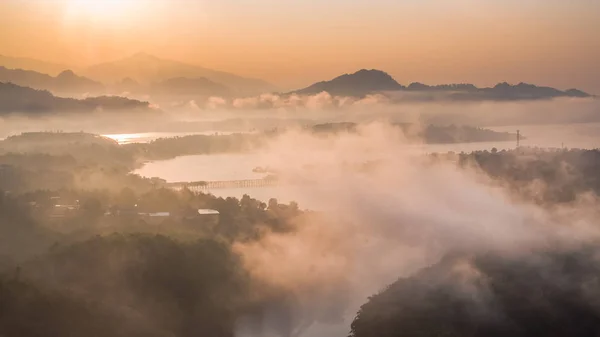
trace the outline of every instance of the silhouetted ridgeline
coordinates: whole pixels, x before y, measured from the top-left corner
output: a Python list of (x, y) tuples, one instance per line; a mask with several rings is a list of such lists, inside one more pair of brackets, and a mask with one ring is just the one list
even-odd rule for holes
[(98, 94), (102, 93), (105, 89), (103, 84), (84, 77), (78, 76), (72, 71), (68, 70), (63, 71), (55, 77), (45, 74), (29, 70), (11, 69), (0, 66), (0, 82), (11, 83), (21, 86), (42, 90), (47, 90), (58, 95), (62, 94), (67, 95)]
[[(442, 99), (449, 100), (517, 100), (546, 99), (560, 97), (587, 97), (591, 95), (576, 89), (571, 89), (564, 91), (548, 87), (544, 87), (523, 83), (512, 85), (505, 83), (501, 83), (491, 88), (478, 88), (471, 84), (448, 84), (431, 86), (416, 82), (406, 86), (401, 85), (388, 74), (379, 70), (367, 70), (363, 69), (355, 73), (343, 75), (329, 81), (318, 82), (306, 88), (295, 91), (289, 94), (313, 95), (324, 92), (337, 96), (356, 96), (361, 97), (371, 94), (383, 93), (390, 96), (393, 101), (425, 101)], [(397, 95), (403, 93), (414, 93), (415, 95)]]
[[(233, 92), (240, 95), (254, 95), (272, 91), (274, 87), (270, 84), (260, 79), (247, 78), (226, 72), (218, 71), (184, 63), (170, 60), (162, 59), (155, 56), (144, 53), (137, 53), (137, 54), (118, 60), (111, 62), (107, 62), (91, 66), (81, 72), (86, 76), (107, 83), (115, 83), (127, 78), (146, 84), (155, 83), (178, 78), (188, 78), (188, 81), (195, 81), (194, 79), (202, 78), (218, 84), (229, 88)], [(195, 87), (200, 83), (194, 83)], [(185, 85), (189, 87), (189, 83)]]
[(363, 69), (353, 74), (345, 74), (329, 81), (324, 81), (316, 83), (306, 88), (295, 91), (293, 93), (304, 95), (314, 95), (325, 91), (332, 95), (347, 96), (360, 96), (371, 93), (385, 91), (401, 90), (405, 88), (397, 82), (388, 74), (384, 72), (376, 70), (367, 70)]
[[(81, 70), (87, 77), (77, 75), (65, 67), (59, 73), (53, 70), (58, 66), (34, 60), (0, 57), (0, 82), (8, 82), (23, 86), (50, 91), (55, 94), (64, 95), (102, 94), (107, 92), (118, 95), (134, 95), (138, 97), (152, 96), (155, 100), (172, 105), (177, 100), (204, 102), (210, 97), (232, 99), (274, 92), (274, 86), (262, 80), (241, 77), (233, 74), (208, 69), (179, 62), (162, 59), (142, 52), (120, 60), (99, 64)], [(352, 74), (345, 74), (328, 81), (322, 81), (286, 94), (313, 95), (326, 92), (333, 96), (363, 97), (373, 94), (381, 94), (386, 96), (388, 102), (395, 103), (415, 101), (422, 102), (441, 100), (460, 101), (480, 101), (484, 100), (503, 101), (548, 99), (562, 97), (585, 98), (591, 95), (577, 89), (559, 90), (554, 88), (524, 83), (513, 85), (504, 82), (488, 88), (479, 88), (472, 84), (463, 83), (455, 84), (428, 85), (417, 82), (412, 83), (406, 86), (399, 83), (391, 76), (383, 71), (362, 69)], [(43, 73), (58, 73), (55, 77)], [(233, 107), (232, 102), (226, 102)]]
[(105, 96), (82, 99), (78, 99), (57, 97), (48, 92), (19, 86), (11, 83), (0, 83), (0, 114), (9, 114), (13, 113), (32, 114), (67, 113), (108, 112), (122, 112), (127, 111), (136, 112), (157, 112), (158, 110), (152, 109), (148, 102), (144, 102), (115, 96)]
[(54, 76), (65, 70), (70, 68), (69, 66), (62, 64), (53, 63), (35, 59), (29, 58), (17, 57), (13, 57), (2, 55), (0, 55), (0, 65), (12, 69), (18, 69), (29, 70)]

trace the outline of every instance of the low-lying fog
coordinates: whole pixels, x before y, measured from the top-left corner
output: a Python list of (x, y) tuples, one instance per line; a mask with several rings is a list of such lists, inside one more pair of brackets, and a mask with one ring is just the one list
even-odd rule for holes
[[(596, 203), (588, 204), (582, 203), (548, 210), (531, 204), (515, 202), (506, 190), (492, 185), (487, 177), (474, 170), (461, 170), (451, 162), (431, 165), (423, 158), (409, 154), (397, 145), (403, 141), (385, 125), (375, 123), (364, 127), (358, 135), (348, 134), (326, 139), (318, 138), (302, 133), (291, 132), (278, 138), (259, 156), (274, 166), (285, 180), (300, 176), (312, 182), (310, 186), (287, 186), (286, 190), (316, 205), (322, 213), (301, 224), (294, 234), (271, 234), (261, 241), (237, 246), (251, 272), (268, 283), (289, 288), (301, 294), (296, 319), (328, 317), (344, 312), (345, 321), (310, 325), (300, 336), (315, 337), (330, 335), (342, 336), (348, 333), (348, 327), (358, 308), (367, 298), (398, 278), (437, 261), (440, 257), (452, 252), (471, 254), (485, 252), (526, 256), (531, 250), (579, 243), (598, 239)], [(366, 153), (384, 159), (377, 168), (367, 173), (359, 173), (347, 169), (346, 163), (363, 160)], [(242, 320), (237, 337), (254, 336), (247, 332)]]
[[(72, 132), (81, 131), (102, 134), (114, 139), (120, 143), (148, 142), (158, 138), (173, 137), (195, 134), (225, 134), (235, 132), (255, 132), (266, 129), (291, 127), (330, 122), (352, 122), (367, 123), (375, 121), (382, 121), (444, 125), (467, 125), (483, 127), (502, 132), (514, 132), (518, 129), (525, 138), (521, 140), (521, 145), (557, 148), (595, 148), (600, 146), (600, 101), (595, 99), (561, 99), (514, 102), (442, 102), (391, 104), (376, 95), (364, 100), (347, 99), (321, 94), (303, 98), (303, 107), (270, 94), (239, 101), (236, 109), (226, 108), (218, 104), (211, 104), (201, 107), (191, 103), (186, 109), (154, 116), (141, 116), (130, 114), (99, 113), (65, 117), (57, 116), (47, 116), (35, 118), (16, 116), (6, 117), (0, 121), (0, 138), (28, 131), (59, 131)], [(171, 182), (181, 181), (230, 180), (259, 178), (263, 176), (252, 171), (256, 167), (272, 166), (260, 152), (249, 154), (227, 154), (190, 156), (148, 163), (134, 173), (149, 177), (159, 177)], [(396, 144), (405, 151), (414, 153), (447, 152), (468, 152), (495, 148), (499, 150), (515, 148), (516, 142), (480, 142), (453, 144)], [(263, 200), (275, 197), (285, 202), (295, 200), (308, 207), (316, 206), (311, 198), (304, 199), (299, 196), (279, 187), (213, 190), (216, 195), (240, 197), (246, 193)]]
[(348, 105), (333, 104), (350, 98), (331, 97), (325, 93), (305, 98), (315, 103), (303, 106), (275, 105), (272, 101), (276, 96), (267, 96), (271, 103), (264, 105), (252, 105), (236, 108), (216, 106), (197, 107), (192, 105), (183, 109), (173, 110), (165, 109), (162, 113), (146, 115), (142, 113), (108, 112), (73, 114), (65, 116), (60, 114), (47, 114), (32, 118), (15, 115), (4, 117), (0, 120), (0, 138), (28, 131), (82, 131), (103, 134), (122, 134), (159, 133), (163, 135), (184, 134), (204, 132), (244, 132), (317, 123), (334, 122), (368, 122), (383, 120), (394, 122), (445, 125), (451, 124), (484, 127), (513, 126), (517, 125), (566, 124), (600, 122), (600, 100), (593, 98), (582, 98), (502, 102), (435, 102), (393, 104), (374, 98), (361, 100)]
[[(575, 147), (594, 148), (600, 146), (600, 124), (575, 124), (583, 122), (600, 122), (599, 102), (593, 99), (495, 103), (430, 103), (395, 105), (367, 102), (347, 108), (334, 108), (326, 105), (312, 109), (286, 110), (282, 108), (228, 111), (197, 108), (179, 116), (171, 115), (160, 118), (106, 115), (35, 119), (14, 117), (2, 119), (0, 131), (4, 136), (24, 131), (56, 130), (93, 132), (103, 134), (130, 134), (154, 132), (156, 136), (204, 132), (243, 132), (315, 122), (340, 121), (369, 122), (356, 134), (344, 134), (334, 137), (315, 137), (299, 131), (290, 131), (274, 139), (266, 148), (249, 155), (198, 156), (148, 164), (137, 173), (148, 176), (160, 176), (170, 181), (242, 179), (253, 176), (252, 169), (259, 166), (273, 167), (284, 181), (301, 178), (312, 183), (308, 185), (289, 184), (278, 188), (300, 203), (301, 208), (314, 208), (320, 211), (291, 233), (269, 233), (259, 242), (237, 243), (234, 249), (243, 256), (246, 268), (256, 278), (299, 294), (294, 319), (310, 322), (295, 336), (318, 337), (329, 335), (347, 336), (350, 321), (367, 298), (398, 278), (433, 263), (446, 254), (457, 251), (467, 254), (485, 252), (518, 255), (543, 247), (577, 244), (597, 239), (597, 202), (593, 201), (546, 209), (532, 204), (516, 202), (506, 190), (492, 186), (488, 178), (475, 170), (460, 169), (451, 163), (429, 164), (415, 153), (429, 152), (468, 151), (485, 148), (513, 148), (516, 143), (455, 145), (421, 148), (416, 152), (408, 151), (403, 139), (378, 120), (442, 124), (466, 124), (514, 132), (518, 128), (526, 138), (522, 145), (549, 147)], [(348, 169), (346, 164), (365, 161), (370, 155), (383, 160), (372, 172), (360, 173)], [(236, 337), (253, 336), (241, 318)], [(265, 197), (276, 197), (272, 190), (265, 190)], [(279, 324), (267, 316), (267, 326)], [(324, 318), (343, 316), (343, 321)]]

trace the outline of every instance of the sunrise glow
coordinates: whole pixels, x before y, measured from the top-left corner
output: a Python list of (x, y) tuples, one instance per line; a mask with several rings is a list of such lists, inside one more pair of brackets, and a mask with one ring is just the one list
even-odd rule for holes
[(101, 22), (108, 23), (121, 21), (134, 18), (135, 11), (136, 7), (141, 6), (140, 1), (136, 0), (67, 0), (66, 9), (67, 19), (74, 20), (90, 20), (94, 22)]

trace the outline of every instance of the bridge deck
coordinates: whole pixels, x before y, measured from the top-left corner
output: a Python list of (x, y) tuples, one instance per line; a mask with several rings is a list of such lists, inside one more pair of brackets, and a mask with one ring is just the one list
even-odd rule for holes
[(240, 180), (218, 181), (208, 181), (167, 183), (165, 187), (177, 190), (180, 190), (186, 188), (194, 192), (201, 192), (216, 189), (246, 188), (257, 187), (265, 187), (278, 185), (278, 181), (274, 179), (250, 179), (246, 180)]

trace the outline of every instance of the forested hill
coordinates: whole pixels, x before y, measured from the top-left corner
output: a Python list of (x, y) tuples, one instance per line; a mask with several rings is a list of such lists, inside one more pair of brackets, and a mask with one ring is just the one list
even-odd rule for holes
[(55, 96), (48, 91), (38, 90), (20, 86), (10, 83), (0, 83), (0, 115), (15, 114), (36, 115), (62, 113), (116, 112), (157, 112), (158, 110), (151, 108), (150, 103), (116, 96), (107, 96), (93, 97), (82, 99), (65, 98)]
[(451, 254), (437, 264), (410, 277), (398, 280), (383, 291), (371, 297), (361, 308), (351, 326), (351, 337), (421, 337), (438, 336), (461, 337), (467, 336), (476, 337), (527, 337), (550, 336), (562, 337), (583, 336), (597, 336), (600, 332), (600, 315), (593, 305), (599, 300), (597, 292), (587, 290), (593, 284), (597, 284), (597, 275), (600, 269), (594, 258), (598, 253), (597, 247), (583, 247), (570, 249), (539, 251), (517, 258), (492, 254), (482, 254), (471, 256)]

